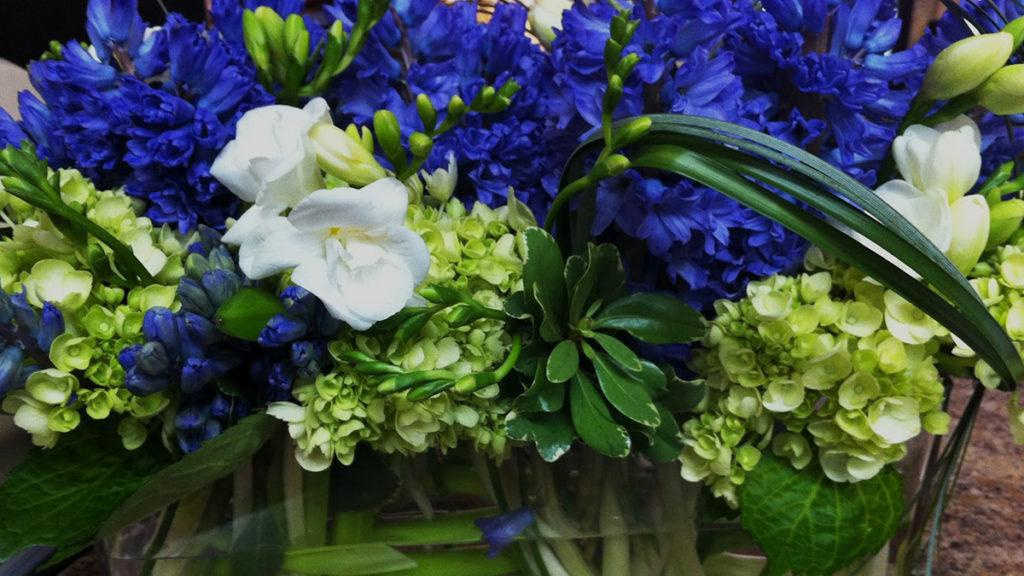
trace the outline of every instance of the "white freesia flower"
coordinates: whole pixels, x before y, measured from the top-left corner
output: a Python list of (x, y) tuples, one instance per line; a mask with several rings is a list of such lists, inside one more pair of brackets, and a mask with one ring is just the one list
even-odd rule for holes
[[(963, 272), (967, 273), (977, 262), (988, 240), (990, 222), (988, 205), (980, 196), (964, 196), (978, 180), (981, 165), (980, 132), (975, 123), (965, 115), (931, 128), (914, 124), (893, 142), (893, 155), (903, 179), (886, 182), (875, 193), (909, 221)], [(878, 246), (872, 245), (874, 249), (913, 275), (912, 271)]]
[(562, 28), (562, 17), (564, 12), (571, 9), (573, 4), (571, 0), (535, 0), (528, 11), (528, 20), (535, 35), (545, 46), (550, 47), (556, 35), (555, 30)]
[(223, 237), (225, 242), (238, 244), (254, 230), (294, 205), (312, 192), (323, 187), (322, 177), (317, 164), (316, 149), (308, 134), (314, 126), (331, 122), (329, 107), (321, 97), (311, 101), (302, 109), (281, 105), (266, 106), (248, 111), (238, 120), (235, 138), (224, 147), (211, 167), (211, 174), (244, 201), (254, 204)]
[(363, 330), (401, 310), (413, 296), (415, 287), (426, 277), (430, 261), (428, 249), (421, 237), (404, 226), (408, 202), (408, 191), (398, 180), (388, 177), (361, 189), (343, 188), (316, 191), (298, 203), (288, 216), (272, 218), (240, 240), (239, 266), (247, 276), (254, 279), (264, 278), (293, 268), (291, 281), (314, 294), (323, 302), (331, 314), (358, 330)]
[(954, 202), (966, 194), (978, 179), (981, 166), (980, 143), (980, 130), (968, 116), (961, 115), (955, 119), (932, 127), (913, 125), (894, 141), (892, 151), (899, 173), (918, 190), (938, 190), (947, 193), (949, 203)]

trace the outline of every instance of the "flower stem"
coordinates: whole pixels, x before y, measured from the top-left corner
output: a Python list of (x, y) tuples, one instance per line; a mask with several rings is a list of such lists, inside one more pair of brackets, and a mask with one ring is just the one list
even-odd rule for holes
[(661, 493), (663, 509), (669, 512), (667, 519), (670, 547), (670, 561), (680, 573), (689, 576), (703, 576), (703, 568), (697, 550), (697, 504), (701, 488), (699, 484), (683, 481), (679, 476), (678, 466), (671, 464), (658, 464), (657, 469), (657, 478)]
[(544, 227), (546, 231), (551, 232), (553, 229), (558, 216), (563, 207), (576, 196), (590, 187), (594, 183), (592, 175), (588, 174), (572, 182), (560, 191), (552, 203), (545, 220)]
[(603, 538), (602, 574), (607, 575), (631, 574), (630, 547), (630, 537), (618, 496), (622, 489), (620, 480), (621, 472), (617, 467), (610, 467), (606, 475), (601, 498), (599, 524)]

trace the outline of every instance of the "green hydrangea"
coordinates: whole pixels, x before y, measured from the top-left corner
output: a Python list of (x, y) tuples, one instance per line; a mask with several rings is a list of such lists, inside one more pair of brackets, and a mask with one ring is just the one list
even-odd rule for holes
[[(506, 448), (504, 422), (510, 403), (500, 398), (497, 384), (467, 394), (449, 390), (423, 400), (410, 399), (407, 392), (384, 394), (377, 391), (377, 378), (361, 373), (341, 358), (355, 352), (405, 372), (441, 369), (459, 376), (492, 370), (505, 360), (513, 340), (501, 319), (480, 318), (465, 324), (456, 307), (434, 314), (412, 337), (397, 338), (394, 326), (377, 327), (365, 332), (346, 332), (328, 346), (337, 362), (332, 372), (296, 385), (293, 393), (296, 403), (273, 403), (267, 411), (289, 423), (290, 434), (297, 444), (297, 460), (310, 471), (324, 469), (335, 459), (348, 465), (361, 442), (383, 453), (416, 454), (432, 449), (447, 450), (466, 442), (481, 452), (499, 456)], [(461, 290), (485, 307), (500, 310), (507, 295), (521, 288), (523, 262), (507, 208), (492, 209), (478, 203), (470, 212), (455, 198), (436, 208), (420, 204), (410, 206), (407, 225), (423, 237), (431, 253), (431, 267), (423, 287), (437, 285)]]
[(181, 275), (185, 243), (167, 227), (155, 228), (149, 219), (138, 215), (141, 206), (121, 191), (99, 191), (75, 170), (61, 170), (61, 193), (67, 203), (78, 206), (93, 220), (127, 244), (158, 282), (144, 287), (124, 286), (110, 274), (112, 264), (109, 249), (92, 238), (71, 238), (43, 212), (0, 190), (0, 207), (13, 226), (11, 235), (0, 241), (0, 287), (9, 294), (24, 291), (29, 304), (40, 309), (45, 301), (59, 307), (65, 320), (65, 332), (55, 338), (48, 352), (50, 365), (31, 376), (24, 390), (14, 391), (4, 399), (2, 410), (14, 414), (16, 423), (32, 434), (35, 444), (53, 447), (60, 435), (74, 430), (84, 417), (100, 420), (116, 415), (123, 419), (120, 427), (126, 447), (138, 447), (145, 438), (145, 424), (169, 405), (170, 399), (161, 393), (138, 398), (123, 387), (124, 371), (116, 357), (125, 347), (142, 342), (142, 323), (145, 312), (153, 306), (177, 307), (176, 286)]
[[(890, 321), (890, 304), (897, 304), (884, 288), (851, 269), (828, 262), (829, 269), (794, 277), (776, 276), (748, 285), (747, 296), (738, 302), (718, 301), (705, 348), (695, 354), (693, 367), (706, 377), (709, 393), (700, 416), (684, 424), (683, 474), (688, 480), (706, 482), (717, 494), (736, 506), (736, 488), (758, 461), (763, 450), (788, 458), (796, 469), (811, 465), (815, 449), (824, 472), (835, 481), (853, 482), (873, 477), (887, 464), (903, 458), (907, 442), (924, 430), (936, 433), (949, 424), (941, 410), (943, 389), (934, 358), (938, 345), (936, 338), (899, 338), (889, 327), (906, 323), (898, 317)], [(809, 266), (826, 264), (818, 253), (811, 256)], [(933, 336), (941, 331), (928, 324)]]

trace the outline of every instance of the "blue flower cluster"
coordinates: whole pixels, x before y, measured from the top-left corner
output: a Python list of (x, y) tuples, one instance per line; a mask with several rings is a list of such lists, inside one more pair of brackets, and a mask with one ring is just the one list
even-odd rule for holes
[(43, 307), (38, 311), (29, 304), (24, 293), (9, 295), (0, 289), (0, 398), (13, 390), (23, 388), (29, 375), (42, 368), (49, 367), (48, 352), (54, 339), (64, 331), (65, 327), (63, 315), (57, 307), (48, 302), (43, 302)]
[[(221, 305), (249, 283), (239, 269), (235, 259), (213, 229), (200, 226), (198, 240), (189, 246), (183, 275), (176, 292), (182, 307), (176, 312), (163, 308), (152, 308), (144, 317), (142, 330), (147, 342), (126, 348), (118, 357), (125, 370), (125, 386), (134, 393), (141, 395), (172, 389), (182, 393), (182, 402), (175, 424), (179, 447), (186, 452), (194, 451), (206, 440), (216, 436), (233, 421), (249, 412), (249, 407), (273, 401), (290, 399), (292, 385), (297, 378), (316, 376), (328, 368), (327, 340), (339, 332), (341, 325), (315, 297), (299, 287), (285, 288), (280, 297), (286, 311), (272, 318), (254, 343), (231, 337), (217, 329), (214, 318)], [(243, 389), (225, 387), (225, 382), (248, 381), (257, 385)]]
[[(237, 51), (216, 32), (172, 13), (162, 27), (148, 30), (137, 13), (137, 0), (89, 0), (87, 29), (92, 49), (74, 41), (64, 46), (60, 57), (33, 62), (29, 68), (31, 80), (41, 99), (28, 92), (21, 94), (22, 127), (51, 165), (76, 167), (103, 188), (125, 185), (126, 192), (149, 202), (148, 216), (157, 223), (172, 223), (185, 232), (201, 224), (222, 228), (225, 218), (237, 215), (237, 199), (209, 175), (209, 168), (221, 148), (232, 138), (235, 122), (246, 110), (271, 103), (273, 98), (255, 81), (255, 71), (246, 54)], [(0, 135), (6, 133), (4, 120), (0, 118)]]
[[(450, 98), (457, 95), (469, 102), (485, 83), (497, 86), (514, 79), (521, 87), (508, 111), (495, 115), (471, 115), (438, 141), (427, 167), (445, 165), (448, 154), (453, 153), (458, 163), (462, 182), (471, 185), (474, 197), (490, 204), (503, 204), (509, 186), (515, 189), (518, 197), (540, 213), (544, 211), (557, 183), (557, 171), (566, 156), (555, 151), (572, 149), (573, 138), (552, 141), (550, 106), (557, 88), (550, 81), (553, 71), (550, 58), (526, 36), (526, 10), (517, 4), (499, 3), (486, 24), (477, 22), (477, 6), (469, 1), (449, 5), (433, 0), (414, 0), (398, 3), (373, 30), (366, 45), (350, 69), (338, 79), (331, 98), (333, 107), (344, 122), (368, 123), (377, 109), (391, 109), (407, 132), (421, 128), (414, 101), (416, 94), (426, 94), (438, 110), (444, 110)], [(350, 26), (357, 9), (355, 0), (342, 0), (327, 7), (327, 13)]]

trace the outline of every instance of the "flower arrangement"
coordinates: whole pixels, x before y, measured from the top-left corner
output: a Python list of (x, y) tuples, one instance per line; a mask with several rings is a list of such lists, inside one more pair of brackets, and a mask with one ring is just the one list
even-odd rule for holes
[[(0, 110), (0, 406), (38, 447), (0, 486), (0, 573), (31, 574), (66, 561), (99, 539), (115, 573), (135, 574), (672, 575), (755, 573), (824, 576), (869, 565), (909, 572), (933, 539), (982, 394), (994, 388), (1007, 392), (1015, 437), (1024, 437), (1019, 385), (1024, 379), (1024, 177), (1017, 174), (1024, 73), (1015, 61), (1024, 33), (1015, 5), (959, 6), (910, 43), (896, 3), (865, 0), (578, 2), (539, 0), (530, 5), (370, 0), (213, 0), (206, 24), (171, 14), (157, 27), (140, 20), (135, 0), (89, 0), (86, 42), (57, 43), (28, 69), (36, 92), (21, 94), (19, 120)], [(924, 434), (938, 437), (929, 467), (901, 476), (901, 466)], [(951, 386), (975, 383), (975, 397), (957, 422), (946, 411)]]

